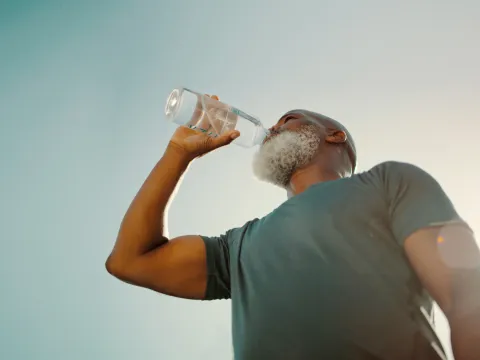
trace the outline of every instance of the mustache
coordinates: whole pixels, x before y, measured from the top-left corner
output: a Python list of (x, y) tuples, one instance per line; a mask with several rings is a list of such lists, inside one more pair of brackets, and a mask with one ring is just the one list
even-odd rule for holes
[(265, 139), (263, 143), (264, 144), (270, 140), (271, 139), (286, 131), (286, 130), (281, 131), (275, 130), (271, 130), (269, 133), (269, 134)]

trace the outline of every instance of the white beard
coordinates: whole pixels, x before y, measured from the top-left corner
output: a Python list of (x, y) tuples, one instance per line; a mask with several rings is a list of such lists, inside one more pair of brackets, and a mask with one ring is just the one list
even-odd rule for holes
[(252, 166), (254, 175), (260, 180), (268, 182), (283, 188), (287, 187), (294, 172), (310, 163), (316, 154), (321, 143), (321, 139), (318, 133), (318, 127), (314, 125), (306, 125), (294, 131), (285, 131), (267, 141), (259, 150), (255, 155)]

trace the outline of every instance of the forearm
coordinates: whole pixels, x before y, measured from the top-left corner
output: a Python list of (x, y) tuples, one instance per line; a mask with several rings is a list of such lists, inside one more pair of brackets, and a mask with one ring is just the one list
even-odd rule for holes
[[(480, 359), (480, 267), (476, 267), (475, 269), (459, 272), (454, 282), (455, 295), (452, 308), (447, 314), (448, 319), (451, 331), (451, 340), (453, 352), (456, 360), (476, 360)], [(478, 264), (478, 258), (474, 263)]]
[(187, 169), (190, 161), (175, 146), (169, 145), (164, 154), (148, 176), (129, 207), (122, 221), (114, 249), (108, 260), (124, 264), (168, 241), (167, 225), (165, 221), (167, 207), (182, 176)]
[(480, 359), (480, 306), (475, 313), (457, 319), (453, 319), (450, 321), (452, 349), (454, 354), (455, 360), (476, 360)]

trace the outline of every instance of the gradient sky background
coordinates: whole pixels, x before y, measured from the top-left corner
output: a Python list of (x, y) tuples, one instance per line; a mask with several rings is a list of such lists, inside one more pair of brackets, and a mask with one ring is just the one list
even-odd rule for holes
[[(103, 265), (112, 247), (124, 212), (144, 179), (160, 157), (175, 126), (166, 122), (162, 112), (169, 90), (181, 84), (202, 92), (218, 94), (222, 100), (260, 117), (268, 127), (284, 112), (293, 108), (305, 108), (324, 113), (343, 122), (354, 135), (359, 153), (359, 171), (388, 159), (415, 163), (433, 174), (445, 188), (461, 214), (477, 233), (480, 228), (478, 155), (480, 79), (479, 1), (370, 0), (300, 1), (126, 1), (122, 0), (84, 1), (0, 1), (0, 153), (1, 169), (0, 236), (0, 359), (70, 360), (99, 359), (201, 359), (222, 360), (231, 358), (230, 303), (179, 300), (123, 284), (107, 274)], [(253, 152), (233, 145), (195, 162), (170, 210), (170, 235), (193, 234), (215, 235), (255, 217), (264, 215), (286, 199), (283, 191), (258, 182), (251, 176), (250, 165)], [(444, 342), (448, 342), (448, 328), (441, 317), (437, 328)]]

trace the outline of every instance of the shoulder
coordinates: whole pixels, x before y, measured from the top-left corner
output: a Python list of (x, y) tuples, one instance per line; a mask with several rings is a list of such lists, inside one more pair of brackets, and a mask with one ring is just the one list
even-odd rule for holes
[(371, 168), (368, 172), (370, 175), (375, 177), (385, 184), (391, 182), (395, 183), (414, 182), (435, 182), (432, 176), (426, 171), (420, 167), (411, 163), (395, 161), (386, 161), (388, 162), (383, 162)]
[(243, 237), (254, 229), (257, 224), (259, 220), (258, 218), (255, 218), (247, 222), (242, 226), (234, 228), (228, 231), (233, 240), (239, 240), (243, 239)]
[(371, 168), (370, 172), (381, 173), (387, 175), (391, 174), (398, 175), (408, 175), (422, 173), (427, 173), (423, 169), (413, 164), (405, 162), (393, 161), (387, 161), (379, 164)]
[(214, 243), (222, 243), (229, 246), (233, 245), (238, 244), (238, 242), (242, 240), (246, 233), (252, 230), (252, 229), (258, 221), (260, 219), (256, 218), (245, 223), (241, 226), (235, 227), (228, 230), (217, 236), (213, 236), (201, 235), (205, 242)]
[(373, 185), (389, 197), (403, 197), (406, 193), (419, 195), (425, 192), (433, 194), (438, 194), (443, 193), (443, 189), (437, 180), (425, 170), (418, 166), (407, 162), (387, 161), (379, 164), (373, 167), (360, 176)]

